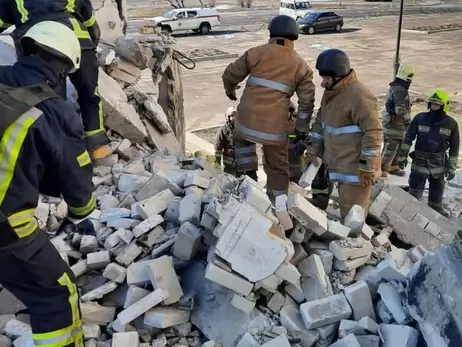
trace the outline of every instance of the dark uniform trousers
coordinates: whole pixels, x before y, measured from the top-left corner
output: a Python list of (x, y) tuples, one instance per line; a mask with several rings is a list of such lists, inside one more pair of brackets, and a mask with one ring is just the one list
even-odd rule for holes
[(398, 158), (401, 147), (403, 142), (402, 138), (401, 140), (388, 136), (384, 133), (384, 144), (382, 154), (382, 169), (386, 170), (386, 171), (399, 169), (398, 162)]
[(289, 181), (293, 182), (298, 184), (303, 172), (302, 163), (302, 156), (297, 156), (295, 152), (296, 144), (297, 146), (297, 141), (296, 137), (292, 136), (289, 136), (288, 152), (289, 168)]
[(324, 164), (322, 164), (317, 173), (311, 185), (312, 193), (312, 203), (317, 207), (323, 210), (327, 210), (329, 199), (333, 189), (333, 183), (329, 181), (327, 166)]
[(420, 175), (414, 171), (411, 171), (409, 179), (409, 193), (417, 199), (422, 200), (423, 193), (425, 188), (426, 181), (429, 180), (429, 186), (428, 205), (433, 208), (438, 210), (442, 208), (442, 204), (445, 187), (445, 183), (444, 176), (438, 177), (429, 176), (427, 177)]
[[(84, 347), (83, 332), (79, 307), (79, 297), (73, 273), (69, 267), (63, 260), (44, 232), (39, 230), (30, 236), (30, 240), (23, 239), (0, 250), (0, 260), (2, 267), (0, 274), (0, 283), (26, 305), (29, 309), (34, 342), (34, 346), (61, 347)], [(0, 232), (4, 232), (4, 228), (10, 226), (2, 226)]]

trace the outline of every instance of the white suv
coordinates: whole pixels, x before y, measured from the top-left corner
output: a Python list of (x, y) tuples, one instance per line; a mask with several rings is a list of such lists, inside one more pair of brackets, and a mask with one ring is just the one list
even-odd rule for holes
[(220, 15), (216, 9), (204, 8), (182, 8), (178, 9), (173, 9), (166, 12), (161, 16), (152, 18), (151, 20), (155, 21), (156, 25), (161, 27), (163, 31), (169, 32), (169, 33), (181, 31), (190, 31), (199, 32), (204, 35), (209, 33), (212, 28), (220, 24)]

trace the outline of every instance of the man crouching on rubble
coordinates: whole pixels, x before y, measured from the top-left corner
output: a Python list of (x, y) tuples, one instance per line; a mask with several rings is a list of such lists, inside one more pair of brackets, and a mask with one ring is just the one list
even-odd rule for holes
[(317, 58), (316, 67), (322, 79), (322, 85), (325, 89), (313, 128), (310, 143), (307, 148), (307, 162), (315, 162), (316, 156), (323, 158), (323, 163), (328, 167), (328, 179), (332, 182), (338, 182), (340, 212), (343, 220), (352, 206), (356, 204), (361, 206), (367, 211), (369, 206), (372, 187), (376, 177), (380, 171), (381, 161), (380, 150), (383, 136), (382, 127), (378, 115), (376, 98), (357, 78), (354, 70), (350, 68), (350, 62), (346, 53), (338, 49), (329, 49), (322, 52)]
[[(45, 21), (33, 25), (20, 40), (25, 54), (12, 66), (0, 66), (0, 112), (2, 116), (0, 124), (0, 262), (2, 266), (0, 273), (0, 283), (26, 305), (30, 311), (30, 321), (32, 329), (34, 346), (60, 346), (83, 347), (83, 331), (79, 308), (79, 297), (72, 272), (43, 231), (39, 229), (34, 216), (40, 193), (56, 196), (62, 195), (67, 203), (69, 216), (64, 224), (83, 219), (95, 209), (95, 199), (93, 192), (91, 160), (86, 150), (82, 124), (71, 106), (64, 99), (62, 86), (68, 73), (79, 68), (81, 56), (79, 41), (71, 29), (57, 22)], [(94, 232), (90, 221), (86, 219), (84, 225), (88, 232)]]

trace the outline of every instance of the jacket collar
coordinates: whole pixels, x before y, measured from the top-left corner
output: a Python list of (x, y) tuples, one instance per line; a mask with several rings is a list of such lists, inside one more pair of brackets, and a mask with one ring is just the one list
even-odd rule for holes
[(345, 77), (335, 84), (332, 90), (325, 90), (323, 96), (323, 103), (327, 102), (328, 101), (337, 95), (341, 93), (351, 85), (357, 82), (357, 77), (355, 71), (352, 69), (349, 75), (345, 76)]
[(58, 74), (54, 71), (48, 63), (37, 57), (31, 56), (23, 56), (18, 59), (14, 66), (18, 69), (21, 70), (21, 74), (27, 75), (29, 80), (37, 80), (35, 81), (30, 81), (30, 84), (41, 83), (46, 82), (52, 87), (57, 84), (59, 78)]
[(278, 41), (282, 40), (284, 43), (284, 47), (288, 47), (289, 48), (294, 49), (294, 41), (285, 38), (279, 37), (272, 37), (274, 38), (270, 38), (268, 42), (271, 44), (277, 44), (277, 40)]
[(396, 78), (388, 85), (393, 86), (401, 86), (406, 89), (409, 89), (410, 85), (410, 82), (408, 82), (399, 78)]

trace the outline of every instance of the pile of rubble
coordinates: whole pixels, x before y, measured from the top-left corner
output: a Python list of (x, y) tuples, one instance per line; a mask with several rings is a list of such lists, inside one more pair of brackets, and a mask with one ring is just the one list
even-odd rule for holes
[[(117, 142), (115, 154), (97, 164), (94, 173), (98, 208), (91, 216), (97, 235), (82, 235), (73, 230), (55, 235), (59, 222), (65, 218), (67, 207), (63, 200), (42, 197), (36, 214), (41, 226), (50, 233), (52, 242), (75, 274), (80, 295), (86, 346), (201, 347), (283, 347), (288, 346), (411, 347), (424, 346), (423, 338), (432, 346), (431, 339), (452, 339), (458, 323), (439, 313), (440, 322), (431, 325), (420, 303), (428, 305), (430, 296), (423, 297), (419, 291), (426, 281), (414, 277), (433, 255), (420, 246), (405, 250), (394, 247), (387, 238), (391, 228), (375, 229), (364, 223), (365, 216), (361, 208), (354, 206), (343, 224), (310, 204), (302, 188), (292, 183), (288, 196), (279, 196), (274, 207), (262, 189), (248, 177), (238, 179), (218, 171), (203, 158), (183, 158), (150, 151), (124, 139)], [(23, 313), (25, 306), (4, 288), (0, 295), (0, 346), (32, 346), (29, 316)], [(457, 278), (450, 284), (457, 288)]]

